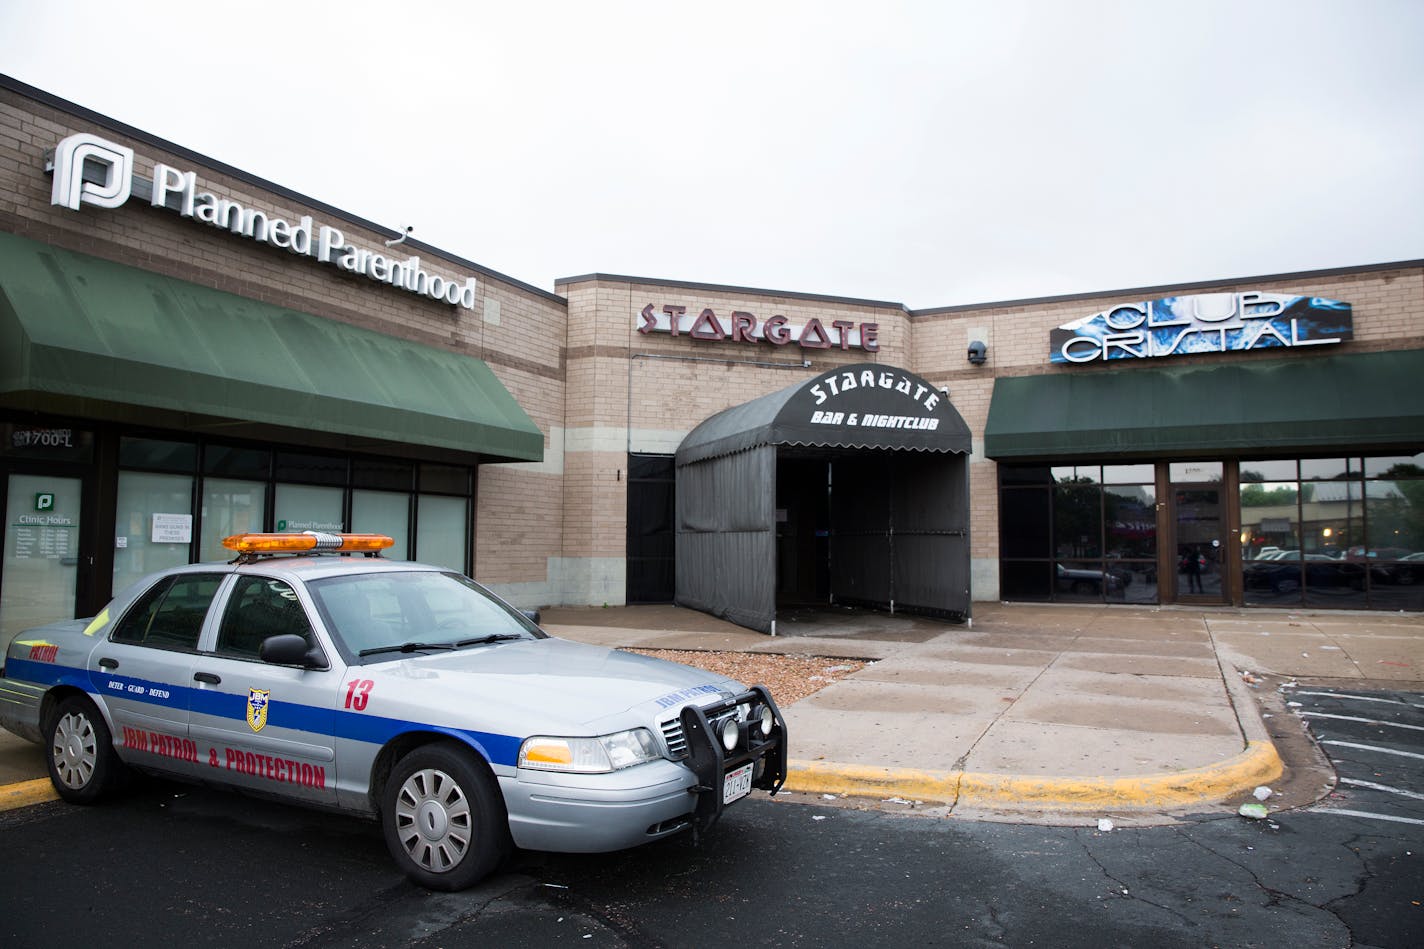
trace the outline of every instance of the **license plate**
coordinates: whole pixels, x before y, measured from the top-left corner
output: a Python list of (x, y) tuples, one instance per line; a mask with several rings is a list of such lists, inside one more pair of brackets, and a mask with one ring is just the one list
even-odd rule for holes
[(724, 805), (729, 804), (749, 794), (752, 783), (753, 764), (750, 763), (724, 775), (723, 800)]

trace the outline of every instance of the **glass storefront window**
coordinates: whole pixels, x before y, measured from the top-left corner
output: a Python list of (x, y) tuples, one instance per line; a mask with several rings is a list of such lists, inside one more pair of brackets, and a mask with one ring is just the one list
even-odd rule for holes
[(1341, 557), (1349, 546), (1363, 544), (1363, 484), (1358, 481), (1301, 482), (1301, 550), (1305, 553), (1325, 554), (1334, 557)]
[(0, 593), (0, 665), (4, 662), (5, 651), (16, 634), (36, 626), (75, 616), (82, 495), (80, 479), (14, 473), (9, 475), (6, 496), (3, 565), (5, 584)]
[(1155, 465), (1150, 464), (1118, 465), (1104, 465), (1103, 470), (1103, 483), (1108, 484), (1137, 484), (1141, 483), (1150, 484), (1155, 481)]
[(1052, 469), (1054, 481), (1059, 484), (1080, 484), (1099, 483), (1101, 479), (1101, 467), (1096, 465), (1081, 465), (1077, 466), (1057, 466)]
[(1369, 508), (1367, 545), (1379, 558), (1398, 559), (1424, 551), (1424, 479), (1417, 480), (1368, 482), (1366, 486)]
[(1370, 457), (1364, 459), (1365, 477), (1370, 478), (1424, 478), (1424, 452), (1415, 455)]
[(410, 492), (414, 487), (414, 466), (409, 463), (393, 461), (389, 462), (366, 460), (355, 460), (352, 465), (352, 483), (354, 487), (380, 490)]
[(1150, 484), (1120, 485), (1106, 489), (1104, 495), (1105, 509), (1104, 524), (1107, 537), (1107, 555), (1112, 558), (1131, 559), (1155, 559), (1157, 554), (1156, 497), (1155, 485)]
[(367, 490), (354, 490), (352, 496), (352, 532), (385, 534), (392, 537), (396, 543), (388, 550), (383, 552), (383, 556), (392, 560), (405, 560), (409, 558), (409, 519), (410, 499), (409, 494)]
[(1299, 486), (1294, 480), (1284, 481), (1247, 482), (1243, 481), (1240, 490), (1241, 522), (1241, 549), (1243, 563), (1259, 559), (1273, 559), (1280, 551), (1300, 550), (1300, 541), (1298, 512)]
[(263, 531), (265, 522), (266, 506), (266, 482), (208, 477), (203, 481), (202, 522), (199, 560), (204, 561), (229, 560), (234, 555), (221, 544), (223, 539), (234, 534)]
[(265, 449), (254, 449), (215, 445), (208, 445), (204, 452), (204, 469), (207, 474), (235, 478), (265, 480), (271, 475), (271, 452)]
[(1059, 484), (1054, 493), (1054, 551), (1056, 557), (1100, 557), (1102, 553), (1102, 490), (1096, 485)]
[(1169, 467), (1169, 476), (1172, 483), (1220, 483), (1223, 478), (1223, 463), (1215, 461), (1172, 462)]
[(1298, 462), (1293, 459), (1288, 460), (1259, 460), (1241, 461), (1239, 478), (1242, 483), (1293, 481), (1298, 479)]
[(120, 471), (118, 481), (117, 509), (114, 534), (113, 592), (118, 593), (146, 574), (190, 562), (192, 535), (193, 478), (188, 475)]
[(292, 452), (277, 452), (275, 460), (274, 477), (279, 480), (309, 484), (332, 485), (346, 485), (348, 464), (347, 458)]
[(123, 467), (187, 473), (195, 470), (197, 458), (197, 445), (193, 443), (127, 437), (120, 439), (119, 464)]
[(1051, 513), (1051, 493), (1041, 488), (1004, 488), (1001, 493), (1000, 518), (1000, 541), (1002, 556), (1006, 558), (1048, 558), (1052, 556)]
[(418, 525), (416, 549), (416, 559), (421, 562), (441, 566), (464, 573), (467, 561), (469, 520), (467, 499), (421, 494), (418, 500)]
[(344, 490), (340, 488), (285, 484), (278, 484), (275, 491), (274, 524), (276, 531), (311, 531), (341, 532), (345, 529), (342, 509)]
[(1359, 477), (1361, 471), (1360, 460), (1356, 458), (1333, 458), (1329, 459), (1302, 459), (1300, 463), (1302, 480), (1332, 480)]
[(470, 493), (470, 469), (465, 467), (430, 464), (421, 464), (419, 471), (419, 490), (427, 493), (431, 492), (465, 496)]

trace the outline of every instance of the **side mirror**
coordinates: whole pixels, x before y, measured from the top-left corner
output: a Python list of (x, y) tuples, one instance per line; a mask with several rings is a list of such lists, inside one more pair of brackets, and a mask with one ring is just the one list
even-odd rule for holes
[(537, 626), (541, 625), (541, 615), (539, 610), (520, 610), (521, 614), (524, 616)]
[(269, 637), (263, 640), (259, 648), (259, 657), (262, 661), (284, 665), (295, 665), (310, 669), (324, 665), (324, 660), (317, 647), (309, 647), (306, 639), (297, 634), (282, 634)]

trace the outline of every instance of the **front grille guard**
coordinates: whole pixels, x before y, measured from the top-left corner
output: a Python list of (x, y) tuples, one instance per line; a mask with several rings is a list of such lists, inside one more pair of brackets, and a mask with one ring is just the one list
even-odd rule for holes
[[(698, 784), (690, 790), (698, 797), (692, 817), (694, 836), (709, 829), (717, 822), (727, 805), (723, 803), (723, 780), (726, 773), (750, 762), (764, 761), (758, 775), (754, 764), (753, 788), (769, 790), (773, 796), (782, 788), (787, 776), (787, 747), (785, 721), (769, 692), (764, 686), (753, 686), (747, 692), (704, 706), (688, 705), (681, 710), (680, 718), (689, 753), (685, 763), (695, 774)], [(741, 704), (766, 705), (772, 710), (774, 721), (771, 733), (765, 740), (753, 736), (752, 720), (740, 723), (738, 747), (733, 753), (726, 752), (710, 721)]]

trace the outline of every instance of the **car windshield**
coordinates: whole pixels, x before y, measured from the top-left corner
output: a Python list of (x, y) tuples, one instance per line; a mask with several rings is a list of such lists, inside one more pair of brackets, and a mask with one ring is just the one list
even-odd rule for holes
[(534, 624), (458, 574), (436, 571), (403, 571), (337, 576), (310, 581), (307, 586), (333, 637), (353, 656), (384, 655), (391, 658), (423, 651), (481, 647), (516, 639), (535, 639), (543, 636)]

